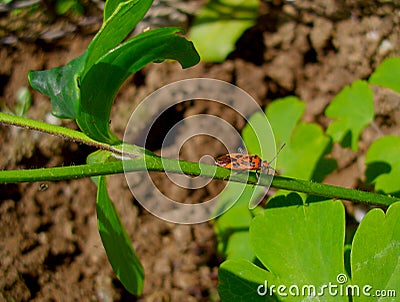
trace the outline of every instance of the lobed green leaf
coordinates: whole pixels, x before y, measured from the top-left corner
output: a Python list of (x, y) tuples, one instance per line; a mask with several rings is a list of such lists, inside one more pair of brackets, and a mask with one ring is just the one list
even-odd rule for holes
[(399, 154), (400, 146), (400, 137), (396, 136), (384, 136), (373, 142), (366, 154), (365, 162), (367, 166), (365, 173), (367, 183), (375, 183), (375, 190), (383, 192), (388, 194), (399, 195), (400, 191), (400, 158)]
[[(254, 218), (250, 227), (250, 237), (255, 254), (264, 266), (277, 278), (288, 287), (294, 283), (298, 286), (307, 285), (313, 285), (318, 290), (322, 284), (335, 283), (338, 275), (344, 273), (344, 241), (345, 225), (344, 208), (342, 202), (329, 201), (313, 203), (306, 206), (295, 206), (266, 209), (264, 216), (260, 215)], [(324, 296), (324, 301), (328, 301), (329, 297)]]
[(369, 83), (372, 84), (382, 86), (393, 90), (400, 93), (400, 57), (396, 57), (390, 58), (384, 60), (376, 69), (372, 74), (369, 79)]
[(265, 112), (268, 119), (272, 127), (277, 141), (279, 145), (290, 142), (291, 137), (305, 110), (305, 103), (296, 97), (290, 95), (289, 97), (278, 99), (273, 102), (266, 108)]
[(365, 301), (367, 298), (362, 291), (366, 285), (371, 289), (367, 292), (374, 297), (374, 301), (395, 301), (395, 296), (374, 296), (376, 289), (389, 295), (389, 290), (399, 294), (400, 288), (400, 203), (398, 202), (390, 206), (386, 214), (380, 209), (374, 209), (368, 212), (362, 221), (354, 237), (351, 255), (352, 283), (360, 288), (361, 296), (353, 296), (354, 301)]
[[(293, 133), (290, 141), (284, 148), (278, 158), (278, 169), (283, 175), (308, 180), (315, 179), (314, 175), (321, 172), (317, 169), (325, 169), (325, 167), (321, 167), (319, 164), (323, 157), (331, 148), (331, 143), (329, 137), (326, 136), (320, 126), (316, 124), (300, 122)], [(325, 171), (324, 178), (331, 171)]]
[(325, 114), (326, 116), (335, 120), (335, 121), (330, 124), (327, 130), (327, 134), (331, 136), (335, 142), (339, 142), (344, 147), (350, 147), (354, 150), (358, 150), (358, 139), (363, 129), (369, 124), (370, 124), (374, 117), (373, 92), (366, 82), (361, 80), (357, 80), (350, 86), (346, 86), (342, 91), (338, 93), (326, 109)]
[[(275, 301), (283, 299), (287, 301), (296, 301), (300, 299), (311, 299), (315, 301), (347, 301), (346, 297), (329, 295), (328, 290), (320, 292), (324, 285), (333, 284), (338, 284), (337, 280), (338, 274), (346, 274), (344, 266), (344, 251), (345, 215), (343, 204), (332, 200), (316, 203), (312, 203), (306, 206), (285, 206), (285, 204), (292, 204), (298, 201), (290, 201), (297, 194), (292, 194), (288, 197), (278, 196), (281, 206), (265, 210), (263, 215), (257, 215), (252, 221), (250, 227), (250, 240), (252, 248), (262, 265), (257, 266), (245, 259), (238, 259), (228, 260), (221, 265), (219, 274), (220, 284), (218, 288), (222, 301), (266, 301)], [(289, 292), (289, 288), (295, 286), (299, 289), (299, 295), (293, 295), (293, 291)], [(278, 286), (283, 286), (287, 289), (280, 295), (276, 293)], [(276, 294), (271, 296), (272, 285)], [(265, 291), (265, 295), (260, 295), (260, 290)]]
[(275, 101), (267, 107), (266, 112), (267, 117), (270, 122), (277, 141), (280, 145), (286, 142), (286, 146), (282, 150), (277, 159), (277, 169), (282, 175), (305, 179), (313, 179), (321, 182), (325, 176), (331, 172), (332, 166), (327, 163), (324, 157), (331, 148), (331, 142), (328, 136), (325, 135), (322, 130), (317, 124), (300, 122), (305, 109), (305, 104), (296, 97), (288, 97)]
[(249, 154), (255, 154), (259, 156), (265, 160), (271, 161), (276, 152), (276, 150), (274, 134), (265, 114), (261, 112), (257, 112), (250, 117), (242, 131), (242, 136), (245, 143), (246, 148)]

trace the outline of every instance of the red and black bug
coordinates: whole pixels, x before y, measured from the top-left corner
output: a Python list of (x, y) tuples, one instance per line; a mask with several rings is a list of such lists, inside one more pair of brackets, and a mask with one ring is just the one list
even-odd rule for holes
[(277, 156), (282, 149), (285, 145), (284, 143), (274, 158), (270, 162), (262, 160), (258, 155), (254, 155), (239, 153), (232, 153), (220, 156), (215, 161), (216, 165), (233, 170), (240, 170), (244, 171), (245, 170), (254, 171), (269, 170), (273, 170), (270, 164)]

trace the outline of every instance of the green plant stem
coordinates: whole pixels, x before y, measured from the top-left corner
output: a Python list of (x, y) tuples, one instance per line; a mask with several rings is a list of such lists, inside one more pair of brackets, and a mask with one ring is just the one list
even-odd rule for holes
[[(183, 173), (189, 175), (196, 176), (200, 175), (206, 177), (250, 184), (256, 185), (259, 180), (255, 172), (249, 174), (237, 172), (230, 172), (230, 170), (209, 165), (162, 158), (152, 155), (147, 155), (144, 157), (123, 161), (115, 161), (98, 164), (36, 169), (4, 171), (0, 171), (0, 183), (28, 182), (41, 181), (54, 181), (68, 179), (74, 179), (94, 176), (133, 172), (136, 171), (162, 171), (174, 173)], [(400, 201), (400, 199), (384, 195), (350, 189), (284, 177), (275, 176), (272, 182), (272, 186), (276, 188), (283, 189), (331, 198), (347, 200), (387, 206), (397, 201)]]
[[(214, 166), (159, 157), (152, 154), (142, 154), (141, 156), (133, 159), (123, 161), (115, 161), (97, 164), (92, 164), (73, 166), (49, 168), (4, 171), (0, 171), (0, 184), (22, 182), (49, 181), (55, 181), (67, 179), (75, 179), (96, 176), (138, 171), (158, 171), (184, 174), (212, 178), (256, 185), (259, 182), (256, 173), (229, 172), (230, 170)], [(389, 205), (400, 200), (389, 196), (328, 185), (290, 178), (275, 176), (272, 181), (272, 186), (276, 188), (290, 190), (325, 197), (382, 205)], [(113, 146), (95, 141), (84, 134), (80, 132), (63, 127), (52, 125), (42, 122), (21, 117), (5, 114), (0, 112), (0, 123), (26, 128), (43, 132), (64, 138), (65, 139), (86, 144), (103, 150), (107, 150), (121, 155), (123, 154), (121, 146)], [(132, 150), (128, 155), (132, 155), (138, 156), (140, 153), (135, 146), (130, 146)]]
[(395, 202), (400, 201), (400, 199), (395, 197), (353, 189), (346, 188), (303, 180), (296, 179), (284, 177), (275, 176), (272, 182), (272, 186), (277, 188), (310, 194), (311, 195), (321, 196), (330, 198), (335, 199), (340, 199), (371, 204), (382, 205), (388, 206)]
[(95, 147), (99, 149), (107, 150), (118, 154), (122, 154), (122, 151), (114, 147), (107, 144), (96, 141), (90, 138), (81, 132), (77, 131), (64, 127), (48, 124), (44, 122), (39, 121), (22, 117), (7, 114), (0, 112), (0, 123), (2, 124), (16, 126), (28, 129), (30, 130), (34, 130), (57, 136), (70, 141), (82, 143), (91, 146)]

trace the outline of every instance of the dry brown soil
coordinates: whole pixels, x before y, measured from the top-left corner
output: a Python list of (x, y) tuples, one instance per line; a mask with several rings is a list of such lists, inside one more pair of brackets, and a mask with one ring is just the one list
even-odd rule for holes
[[(117, 280), (108, 262), (97, 231), (95, 208), (96, 187), (89, 179), (74, 180), (46, 183), (7, 184), (0, 187), (0, 301), (217, 301), (218, 267), (221, 260), (216, 253), (216, 242), (211, 223), (192, 225), (178, 225), (165, 222), (149, 214), (135, 201), (121, 175), (110, 178), (109, 190), (144, 267), (146, 276), (143, 296), (137, 297), (130, 295)], [(235, 84), (249, 93), (264, 107), (274, 99), (295, 94), (308, 104), (303, 121), (317, 122), (324, 128), (328, 122), (322, 113), (335, 94), (348, 84), (359, 78), (366, 79), (385, 57), (399, 55), (400, 1), (354, 0), (278, 1), (263, 2), (257, 25), (245, 33), (238, 43), (236, 51), (222, 64), (201, 64), (183, 71), (177, 63), (151, 64), (128, 80), (118, 95), (112, 114), (112, 128), (122, 137), (127, 120), (137, 103), (159, 87), (176, 80), (195, 77), (217, 78)], [(19, 32), (17, 42), (2, 45), (0, 51), (0, 103), (2, 110), (15, 107), (17, 88), (27, 85), (27, 71), (63, 65), (83, 52), (100, 23), (75, 29), (59, 38), (47, 40), (35, 37), (36, 30)], [(43, 134), (20, 129), (0, 126), (0, 169), (40, 168), (84, 163), (92, 149)], [(327, 179), (328, 183), (351, 187), (361, 185), (363, 172), (363, 158), (366, 148), (381, 134), (399, 135), (399, 98), (386, 91), (376, 90), (376, 126), (365, 129), (360, 142), (360, 150), (356, 153), (335, 147), (333, 154), (339, 161), (339, 170)], [(182, 159), (197, 160), (204, 154), (217, 155), (225, 151), (203, 137), (183, 146)], [(224, 116), (221, 108), (200, 102), (176, 108), (169, 118), (175, 119), (202, 112)], [(179, 199), (198, 203), (219, 191), (222, 183), (215, 184), (194, 192), (184, 190), (169, 192)], [(33, 91), (33, 104), (27, 114), (30, 118), (49, 121), (50, 101), (44, 96)], [(163, 175), (156, 175), (158, 186), (167, 193), (171, 188)], [(232, 117), (226, 117), (239, 131), (244, 123)], [(65, 28), (64, 19), (47, 26), (54, 29)], [(65, 120), (62, 125), (76, 129), (75, 124)], [(159, 143), (157, 139), (150, 147), (156, 152)], [(101, 16), (99, 11), (93, 10), (94, 16)]]

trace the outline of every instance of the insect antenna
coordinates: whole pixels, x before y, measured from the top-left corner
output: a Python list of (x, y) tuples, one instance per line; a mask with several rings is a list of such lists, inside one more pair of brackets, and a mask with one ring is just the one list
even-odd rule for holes
[(268, 162), (268, 164), (272, 163), (277, 157), (283, 148), (285, 147), (286, 143), (283, 143), (282, 145), (276, 154), (271, 161)]

